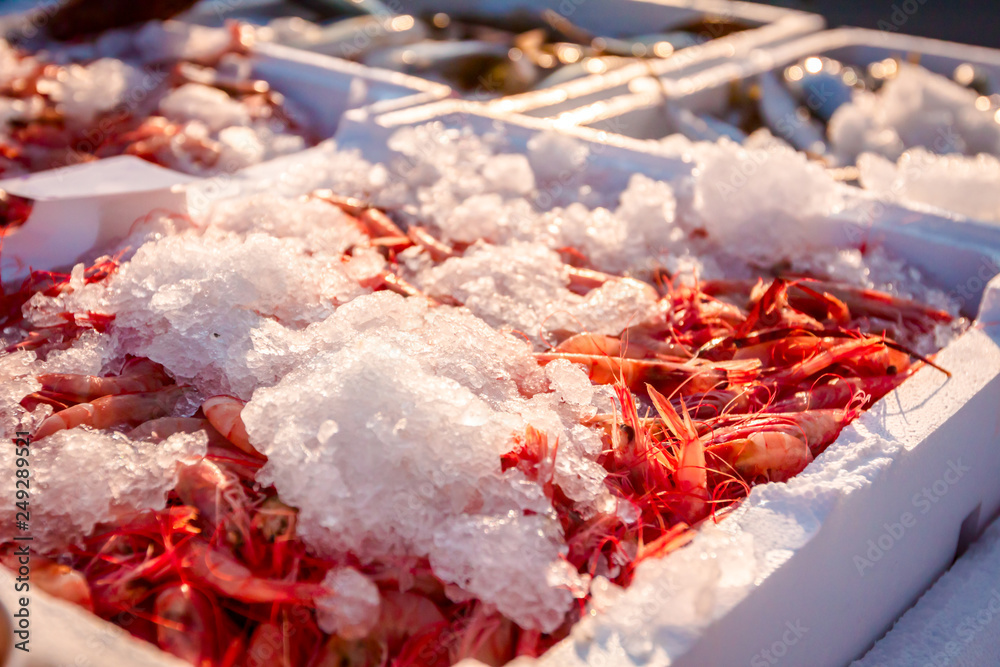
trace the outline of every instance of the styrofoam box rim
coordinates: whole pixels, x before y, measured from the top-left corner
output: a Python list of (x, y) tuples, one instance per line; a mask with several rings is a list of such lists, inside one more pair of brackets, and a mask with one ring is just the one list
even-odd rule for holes
[[(309, 112), (313, 127), (325, 139), (332, 137), (342, 116), (353, 108), (369, 109), (373, 113), (384, 113), (420, 105), (449, 97), (453, 91), (447, 86), (395, 71), (375, 68), (327, 55), (314, 53), (278, 44), (255, 43), (250, 51), (254, 74), (266, 80), (278, 91)], [(351, 94), (371, 96), (357, 107), (349, 107)], [(337, 97), (330, 105), (330, 94)]]
[(302, 66), (314, 67), (337, 74), (410, 89), (413, 95), (432, 95), (442, 98), (453, 93), (448, 86), (396, 71), (372, 67), (359, 63), (283, 45), (257, 41), (251, 48), (252, 57), (288, 62), (289, 67)]

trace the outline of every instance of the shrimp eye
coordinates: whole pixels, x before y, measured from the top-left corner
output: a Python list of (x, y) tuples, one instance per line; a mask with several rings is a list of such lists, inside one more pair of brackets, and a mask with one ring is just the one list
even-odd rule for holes
[(897, 374), (898, 370), (896, 366), (894, 365), (889, 365), (886, 369), (886, 374), (891, 376)]

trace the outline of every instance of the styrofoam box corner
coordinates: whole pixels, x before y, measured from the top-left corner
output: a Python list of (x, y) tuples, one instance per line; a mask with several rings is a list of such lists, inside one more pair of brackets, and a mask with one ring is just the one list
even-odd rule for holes
[(184, 187), (198, 179), (152, 164), (134, 156), (125, 155), (1, 180), (0, 190), (33, 200), (32, 210), (24, 224), (4, 233), (0, 263), (0, 274), (5, 282), (20, 281), (28, 275), (29, 269), (48, 271), (66, 268), (97, 254), (128, 235), (134, 223), (156, 209), (184, 212), (186, 197)]

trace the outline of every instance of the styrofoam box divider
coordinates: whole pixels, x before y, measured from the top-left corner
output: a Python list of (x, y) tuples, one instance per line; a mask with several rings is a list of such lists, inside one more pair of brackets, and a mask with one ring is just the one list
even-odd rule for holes
[(669, 133), (662, 112), (664, 101), (699, 112), (721, 112), (727, 107), (732, 85), (766, 71), (778, 69), (813, 55), (827, 56), (852, 65), (865, 65), (890, 57), (917, 59), (920, 65), (935, 73), (950, 77), (958, 66), (964, 63), (972, 64), (989, 75), (990, 79), (1000, 85), (1000, 50), (954, 43), (888, 32), (855, 28), (843, 28), (810, 35), (781, 45), (754, 51), (748, 58), (704, 69), (680, 80), (663, 82), (663, 86), (584, 106), (563, 114), (558, 118), (561, 122), (625, 134), (633, 138), (660, 139)]
[(369, 67), (341, 59), (273, 44), (259, 43), (254, 46), (252, 58), (254, 76), (268, 81), (272, 87), (309, 113), (313, 128), (323, 138), (332, 137), (343, 114), (348, 110), (373, 105), (372, 113), (382, 113), (443, 99), (451, 94), (451, 89), (446, 86), (397, 72)]

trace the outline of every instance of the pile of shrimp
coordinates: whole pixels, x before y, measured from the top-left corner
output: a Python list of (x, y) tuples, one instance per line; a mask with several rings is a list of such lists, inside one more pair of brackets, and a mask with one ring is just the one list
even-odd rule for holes
[[(189, 59), (176, 57), (144, 67), (128, 69), (140, 80), (130, 81), (120, 103), (93, 115), (69, 113), (59, 95), (53, 91), (52, 82), (72, 78), (82, 65), (47, 62), (44, 55), (34, 55), (14, 50), (6, 44), (0, 45), (16, 64), (0, 85), (0, 106), (6, 111), (0, 130), (0, 178), (78, 164), (119, 155), (132, 155), (171, 169), (201, 176), (231, 169), (226, 160), (234, 148), (225, 146), (217, 131), (165, 112), (158, 105), (169, 94), (185, 85), (197, 94), (200, 105), (237, 102), (245, 108), (248, 128), (257, 131), (266, 127), (272, 133), (302, 138), (296, 149), (317, 142), (296, 112), (291, 109), (285, 99), (264, 81), (250, 77), (240, 59), (248, 53), (250, 38), (246, 30), (234, 24), (228, 28), (229, 44), (222, 50)], [(248, 143), (240, 160), (255, 160)]]
[[(499, 666), (519, 656), (537, 657), (565, 636), (586, 609), (586, 592), (557, 631), (547, 634), (521, 628), (479, 600), (455, 598), (422, 558), (365, 564), (347, 553), (336, 559), (318, 558), (296, 533), (297, 512), (254, 478), (267, 459), (250, 442), (241, 415), (243, 402), (227, 395), (207, 398), (191, 418), (171, 416), (184, 391), (161, 365), (145, 358), (130, 358), (116, 375), (39, 374), (40, 389), (24, 399), (23, 406), (51, 405), (53, 411), (32, 434), (33, 441), (76, 426), (124, 431), (132, 438), (159, 442), (176, 433), (205, 433), (209, 439), (205, 459), (182, 470), (165, 509), (121, 515), (98, 527), (67, 552), (38, 555), (33, 562), (32, 582), (47, 592), (75, 603), (194, 665), (261, 665), (445, 667), (468, 657)], [(594, 415), (586, 424), (604, 433), (603, 464), (609, 491), (635, 512), (581, 512), (553, 480), (559, 444), (532, 427), (511, 436), (516, 445), (500, 458), (502, 469), (516, 468), (540, 486), (557, 511), (568, 546), (567, 561), (582, 574), (628, 585), (639, 562), (684, 547), (701, 522), (717, 520), (757, 484), (784, 481), (801, 472), (863, 410), (931, 361), (915, 352), (917, 340), (954, 319), (949, 313), (882, 293), (803, 276), (766, 276), (754, 281), (703, 281), (683, 286), (659, 274), (645, 286), (659, 295), (654, 315), (614, 336), (572, 334), (535, 356), (540, 365), (563, 359), (585, 367), (593, 383), (612, 386), (617, 397), (616, 413)], [(390, 262), (369, 286), (446, 307), (400, 277), (396, 255), (415, 246), (440, 263), (462, 250), (446, 244), (419, 226), (400, 227), (387, 214), (360, 201), (321, 191), (312, 195), (347, 213)], [(328, 616), (344, 592), (334, 584), (342, 574), (378, 593), (378, 613), (365, 624), (329, 630)], [(84, 330), (107, 331), (114, 322), (79, 313), (62, 324), (29, 331), (12, 349), (30, 349), (40, 356), (67, 346)], [(34, 273), (16, 292), (0, 295), (0, 328), (21, 327), (21, 307), (35, 294), (57, 295), (69, 285), (69, 275)], [(617, 277), (580, 266), (571, 270), (573, 288), (585, 293)], [(86, 282), (106, 281), (117, 270), (117, 259), (104, 258), (83, 274)], [(12, 547), (0, 547), (0, 561), (13, 564)]]
[(637, 561), (675, 549), (693, 537), (689, 527), (714, 517), (746, 496), (755, 484), (785, 481), (796, 475), (838, 438), (839, 433), (865, 409), (901, 384), (925, 363), (947, 372), (911, 349), (916, 340), (953, 319), (949, 313), (880, 292), (806, 278), (792, 279), (777, 277), (767, 282), (704, 281), (693, 287), (666, 288), (656, 316), (613, 337), (578, 334), (537, 356), (541, 364), (562, 358), (585, 366), (593, 382), (614, 385), (621, 414), (597, 416), (592, 422), (605, 428), (607, 445), (602, 462), (610, 474), (607, 482), (617, 495), (633, 503), (640, 516), (637, 529), (620, 524), (609, 534), (603, 525), (603, 550), (613, 550), (621, 569), (610, 578), (625, 585)]

